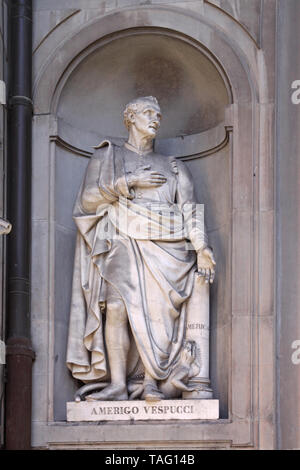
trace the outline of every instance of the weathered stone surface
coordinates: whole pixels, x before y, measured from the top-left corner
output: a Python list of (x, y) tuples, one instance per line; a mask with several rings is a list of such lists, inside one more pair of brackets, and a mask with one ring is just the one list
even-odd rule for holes
[(262, 3), (261, 0), (253, 0), (246, 2), (243, 0), (204, 0), (206, 3), (214, 5), (221, 9), (234, 18), (245, 27), (248, 32), (259, 45), (260, 42), (260, 19), (262, 7)]
[(85, 401), (81, 402), (67, 402), (67, 421), (111, 421), (164, 420), (217, 420), (219, 417), (219, 400), (163, 400), (152, 403), (140, 400), (133, 401), (115, 401), (89, 402)]

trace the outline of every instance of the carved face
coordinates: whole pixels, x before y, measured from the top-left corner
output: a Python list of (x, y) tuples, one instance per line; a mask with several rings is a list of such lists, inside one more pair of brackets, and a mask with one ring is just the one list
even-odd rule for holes
[(160, 126), (161, 116), (160, 108), (152, 103), (146, 103), (140, 106), (138, 110), (130, 116), (131, 124), (141, 135), (145, 136), (150, 137), (154, 139), (157, 133)]

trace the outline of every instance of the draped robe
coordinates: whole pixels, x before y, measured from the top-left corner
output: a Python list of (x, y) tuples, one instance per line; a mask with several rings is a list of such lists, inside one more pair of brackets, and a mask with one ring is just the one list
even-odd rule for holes
[[(197, 215), (192, 180), (184, 164), (172, 158), (153, 153), (141, 156), (125, 147), (119, 147), (106, 140), (97, 147), (89, 165), (75, 204), (73, 217), (78, 229), (75, 254), (67, 355), (67, 365), (75, 378), (84, 382), (109, 381), (109, 368), (105, 343), (105, 309), (101, 308), (105, 303), (108, 283), (118, 292), (126, 307), (131, 338), (131, 351), (129, 355), (127, 375), (133, 374), (139, 360), (150, 374), (157, 380), (163, 380), (168, 377), (178, 358), (185, 336), (187, 303), (192, 293), (196, 268), (196, 251), (205, 245), (205, 239), (203, 218)], [(158, 188), (129, 189), (126, 178), (137, 168), (146, 165), (164, 174), (168, 181)]]

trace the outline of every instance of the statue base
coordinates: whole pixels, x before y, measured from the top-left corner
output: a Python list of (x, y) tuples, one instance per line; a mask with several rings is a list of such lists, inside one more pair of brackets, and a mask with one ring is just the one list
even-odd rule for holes
[(195, 399), (188, 400), (160, 400), (153, 402), (149, 402), (141, 400), (127, 401), (101, 401), (90, 402), (86, 401), (76, 402), (67, 402), (67, 422), (74, 422), (101, 421), (117, 421), (160, 420), (215, 420), (219, 419), (219, 400)]
[(190, 391), (184, 391), (182, 394), (182, 398), (186, 400), (187, 399), (212, 399), (213, 397), (213, 391), (210, 387), (210, 380), (206, 378), (196, 377), (189, 381), (188, 385), (194, 388), (194, 390)]
[(211, 390), (195, 390), (193, 391), (187, 392), (183, 392), (182, 394), (182, 398), (185, 400), (190, 399), (211, 400), (213, 397), (213, 391)]

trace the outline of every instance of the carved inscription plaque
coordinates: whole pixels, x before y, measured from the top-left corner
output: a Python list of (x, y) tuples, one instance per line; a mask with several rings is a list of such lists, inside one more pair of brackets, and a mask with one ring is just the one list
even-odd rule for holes
[(67, 403), (67, 421), (101, 421), (160, 420), (170, 419), (181, 420), (189, 420), (193, 419), (204, 420), (214, 420), (219, 418), (219, 404), (218, 400), (203, 400), (161, 400), (154, 402), (148, 402), (140, 400), (130, 401), (123, 401), (89, 402), (85, 401), (79, 402), (71, 402)]

